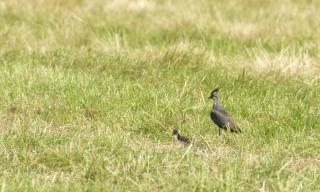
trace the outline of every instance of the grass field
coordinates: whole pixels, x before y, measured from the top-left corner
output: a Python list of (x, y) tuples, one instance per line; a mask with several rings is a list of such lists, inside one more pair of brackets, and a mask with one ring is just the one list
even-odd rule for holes
[[(0, 0), (0, 191), (247, 191), (320, 191), (320, 2), (309, 0), (234, 0), (230, 1), (214, 0), (154, 0), (116, 0), (112, 1), (94, 0)], [(212, 123), (209, 115), (213, 102), (207, 99), (212, 88), (221, 87), (221, 101), (243, 131), (243, 135), (226, 133), (218, 137), (217, 127)], [(179, 127), (184, 134), (193, 138), (195, 143), (189, 152), (172, 138), (173, 127)]]

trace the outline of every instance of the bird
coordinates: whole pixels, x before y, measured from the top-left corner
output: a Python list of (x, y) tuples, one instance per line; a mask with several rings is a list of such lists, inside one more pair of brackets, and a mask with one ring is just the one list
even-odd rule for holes
[(235, 123), (232, 118), (219, 101), (218, 95), (219, 93), (220, 88), (217, 88), (212, 91), (210, 97), (207, 99), (212, 99), (214, 102), (212, 109), (210, 113), (211, 118), (214, 123), (218, 126), (218, 132), (220, 136), (221, 134), (221, 129), (228, 129), (232, 132), (236, 133), (240, 133), (241, 131), (241, 130)]
[(178, 128), (174, 128), (173, 130), (173, 134), (176, 138), (176, 139), (185, 145), (187, 145), (191, 144), (191, 139), (190, 139), (187, 137), (183, 136), (180, 134), (180, 130)]

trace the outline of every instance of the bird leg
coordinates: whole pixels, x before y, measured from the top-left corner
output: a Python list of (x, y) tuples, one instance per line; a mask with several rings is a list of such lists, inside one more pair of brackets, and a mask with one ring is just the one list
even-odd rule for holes
[(222, 129), (218, 128), (218, 133), (220, 137), (221, 134), (221, 130)]

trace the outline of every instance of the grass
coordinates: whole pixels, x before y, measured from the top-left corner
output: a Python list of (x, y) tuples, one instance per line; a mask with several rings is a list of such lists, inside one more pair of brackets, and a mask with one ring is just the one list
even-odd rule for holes
[[(0, 191), (320, 191), (320, 186), (320, 109), (319, 87), (320, 57), (320, 4), (316, 1), (301, 0), (269, 1), (238, 0), (229, 2), (204, 0), (173, 1), (123, 0), (118, 1), (86, 0), (53, 1), (33, 0), (26, 1), (2, 0), (0, 4), (0, 154)], [(244, 134), (225, 133), (220, 138), (208, 115), (213, 103), (207, 99), (211, 90), (217, 86), (221, 87), (221, 101), (242, 129)], [(171, 132), (174, 127), (179, 127), (183, 133), (196, 140), (189, 152), (173, 140)]]

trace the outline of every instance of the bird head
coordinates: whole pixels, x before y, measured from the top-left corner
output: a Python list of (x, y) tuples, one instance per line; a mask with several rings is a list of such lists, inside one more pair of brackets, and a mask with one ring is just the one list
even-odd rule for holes
[(217, 89), (214, 89), (211, 93), (209, 98), (207, 99), (217, 100), (218, 99), (218, 95), (219, 91), (220, 88), (215, 88)]
[(179, 129), (178, 128), (174, 128), (173, 131), (173, 135), (178, 135), (179, 133)]

